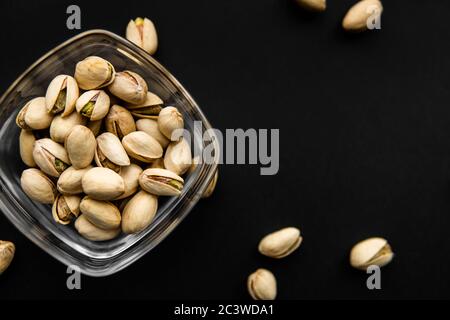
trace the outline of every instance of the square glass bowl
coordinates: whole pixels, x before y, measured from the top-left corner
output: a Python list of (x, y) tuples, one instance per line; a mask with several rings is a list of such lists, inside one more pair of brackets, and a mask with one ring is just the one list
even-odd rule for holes
[[(144, 51), (127, 40), (110, 32), (102, 30), (92, 30), (78, 35), (55, 48), (38, 60), (15, 81), (0, 99), (0, 209), (6, 216), (23, 234), (53, 257), (65, 264), (78, 266), (83, 274), (94, 276), (107, 276), (125, 268), (148, 252), (173, 231), (199, 200), (217, 169), (217, 164), (200, 163), (194, 171), (185, 178), (185, 186), (180, 197), (160, 198), (158, 212), (152, 224), (145, 230), (137, 234), (129, 235), (122, 234), (116, 239), (104, 242), (92, 242), (81, 237), (72, 225), (62, 226), (53, 221), (50, 206), (37, 203), (29, 199), (20, 187), (20, 176), (26, 166), (22, 163), (19, 152), (19, 138), (20, 130), (15, 123), (16, 115), (26, 102), (37, 96), (45, 96), (46, 89), (52, 79), (59, 74), (74, 74), (75, 66), (77, 62), (89, 56), (95, 55), (109, 60), (118, 71), (127, 69), (138, 73), (147, 81), (150, 90), (160, 96), (166, 104), (176, 106), (184, 116), (186, 129), (191, 133), (191, 142), (196, 143), (200, 152), (206, 146), (217, 159), (219, 152), (216, 138), (208, 121), (196, 103), (178, 81), (162, 66)], [(194, 125), (195, 121), (200, 121), (203, 126)]]

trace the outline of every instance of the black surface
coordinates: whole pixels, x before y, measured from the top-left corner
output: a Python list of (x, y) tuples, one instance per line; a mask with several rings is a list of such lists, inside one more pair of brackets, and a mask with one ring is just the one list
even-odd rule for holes
[[(247, 275), (259, 267), (270, 268), (278, 278), (280, 299), (415, 298), (449, 298), (450, 204), (450, 92), (449, 87), (450, 55), (449, 1), (386, 1), (381, 31), (347, 36), (340, 28), (340, 21), (353, 0), (329, 1), (329, 8), (323, 15), (306, 14), (285, 0), (255, 1), (153, 1), (78, 2), (82, 9), (82, 29), (103, 28), (122, 35), (129, 18), (144, 15), (155, 21), (161, 44), (155, 57), (180, 80), (196, 99), (216, 128), (279, 128), (281, 133), (280, 173), (275, 176), (260, 176), (258, 166), (222, 166), (220, 181), (213, 197), (200, 203), (174, 233), (152, 252), (122, 272), (106, 278), (82, 277), (82, 291), (69, 291), (66, 287), (66, 268), (25, 238), (1, 214), (0, 219), (0, 238), (16, 242), (17, 254), (9, 270), (0, 278), (0, 298), (57, 298), (248, 299), (245, 284)], [(0, 91), (4, 91), (15, 78), (40, 56), (59, 43), (78, 33), (65, 28), (67, 1), (9, 1), (0, 3), (0, 30), (2, 45), (0, 52)], [(387, 237), (397, 255), (393, 263), (382, 270), (382, 291), (369, 291), (366, 287), (366, 274), (352, 270), (348, 265), (348, 251), (356, 241), (374, 235)], [(259, 239), (268, 232), (290, 225), (300, 226), (305, 240), (300, 250), (284, 260), (276, 261), (260, 256), (256, 249)]]

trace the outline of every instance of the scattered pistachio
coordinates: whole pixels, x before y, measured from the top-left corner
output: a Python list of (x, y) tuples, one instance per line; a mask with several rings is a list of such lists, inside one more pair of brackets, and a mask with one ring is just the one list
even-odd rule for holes
[(270, 234), (264, 237), (259, 244), (258, 249), (260, 253), (266, 256), (279, 259), (285, 257), (289, 255), (299, 247), (303, 240), (300, 234), (300, 230), (293, 227), (288, 227), (290, 228), (285, 228)]
[(0, 240), (0, 275), (4, 273), (11, 263), (14, 257), (15, 253), (15, 246), (12, 242), (8, 241), (4, 241)]
[(260, 268), (253, 273), (248, 277), (247, 284), (248, 289), (249, 293), (254, 300), (275, 300), (277, 293), (277, 285), (275, 276), (269, 270)]
[(126, 38), (135, 44), (143, 49), (151, 55), (152, 55), (156, 52), (158, 45), (158, 41), (157, 34), (156, 30), (152, 21), (147, 18), (136, 18), (135, 20), (131, 20), (127, 26), (126, 31)]
[(357, 269), (365, 270), (371, 265), (376, 265), (380, 267), (387, 265), (393, 258), (394, 254), (391, 247), (385, 239), (377, 237), (367, 239), (356, 244), (352, 249), (350, 253), (350, 262), (351, 266)]

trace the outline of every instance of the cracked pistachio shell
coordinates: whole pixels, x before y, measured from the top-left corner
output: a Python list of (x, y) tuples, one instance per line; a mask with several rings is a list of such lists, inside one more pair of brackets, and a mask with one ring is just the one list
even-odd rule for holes
[(143, 162), (150, 163), (155, 160), (162, 157), (164, 151), (158, 141), (146, 133), (142, 131), (136, 131), (129, 134), (123, 138), (122, 143), (125, 149), (129, 156), (135, 159)]
[(109, 132), (105, 132), (97, 137), (97, 147), (95, 151), (95, 161), (98, 167), (103, 167), (108, 168), (118, 173), (121, 171), (121, 167), (128, 166), (130, 165), (130, 160), (121, 142), (118, 137), (113, 134)]
[(50, 178), (46, 176), (43, 172), (37, 169), (32, 168), (24, 170), (21, 177), (21, 186), (23, 190), (31, 199), (40, 203), (47, 204), (52, 204), (55, 200), (57, 192), (55, 185)]
[(162, 109), (164, 104), (160, 97), (155, 94), (151, 92), (147, 92), (146, 98), (144, 103), (137, 105), (129, 104), (125, 107), (131, 111), (132, 115), (138, 118), (151, 119), (157, 119), (159, 114)]
[(75, 78), (80, 88), (84, 90), (91, 90), (106, 87), (114, 81), (115, 74), (115, 70), (112, 64), (106, 60), (102, 58), (95, 56), (90, 56), (81, 61), (77, 63), (75, 71)]
[(376, 265), (380, 267), (387, 265), (393, 258), (394, 254), (386, 239), (376, 237), (367, 239), (356, 244), (352, 249), (350, 253), (350, 262), (351, 266), (357, 269), (365, 270), (371, 265)]
[(33, 99), (26, 103), (24, 107), (21, 109), (16, 118), (16, 124), (21, 128), (27, 130), (41, 130), (49, 128), (51, 123), (53, 119), (53, 115), (49, 114), (46, 109), (44, 97), (38, 97)]
[(80, 204), (81, 198), (76, 195), (58, 195), (52, 207), (52, 215), (54, 220), (58, 223), (65, 225), (69, 224), (72, 220), (78, 217), (80, 210)]
[(79, 216), (75, 222), (75, 226), (76, 230), (80, 233), (80, 235), (87, 239), (91, 241), (105, 241), (110, 240), (116, 238), (120, 234), (121, 230), (120, 228), (109, 230), (105, 230), (97, 227), (90, 222), (84, 214)]
[(108, 95), (102, 90), (92, 90), (84, 93), (80, 96), (76, 103), (76, 108), (77, 112), (89, 119), (91, 121), (95, 121), (103, 119), (107, 115), (109, 111), (110, 105), (110, 99)]
[(91, 130), (86, 127), (81, 125), (77, 125), (72, 129), (68, 135), (65, 140), (65, 145), (67, 153), (72, 165), (76, 169), (80, 169), (85, 168), (91, 164), (93, 160), (96, 147), (96, 140), (94, 135)]
[(8, 268), (12, 261), (14, 257), (15, 253), (15, 246), (12, 242), (8, 241), (4, 241), (0, 240), (0, 275)]
[(64, 147), (50, 139), (46, 138), (35, 141), (33, 152), (33, 157), (38, 167), (45, 173), (51, 176), (55, 177), (59, 177), (61, 173), (71, 165), (71, 163)]
[(75, 79), (68, 75), (57, 75), (51, 82), (47, 90), (45, 98), (46, 104), (46, 109), (48, 113), (56, 114), (62, 112), (62, 117), (65, 117), (69, 115), (73, 112), (75, 108), (75, 104), (79, 96), (79, 90), (78, 85)]
[(361, 32), (367, 29), (367, 24), (368, 20), (375, 20), (376, 18), (381, 16), (383, 9), (382, 3), (378, 0), (362, 0), (353, 5), (347, 13), (344, 18), (342, 24), (343, 28), (347, 31), (356, 32)]
[(121, 215), (117, 207), (112, 202), (95, 200), (89, 197), (85, 197), (81, 202), (80, 206), (80, 210), (90, 223), (99, 228), (106, 230), (113, 230), (119, 228), (121, 221)]
[(164, 165), (166, 169), (172, 171), (178, 175), (182, 175), (188, 171), (192, 164), (192, 155), (190, 146), (184, 138), (183, 138), (178, 141), (171, 142), (168, 147), (165, 154), (164, 159)]
[(139, 178), (143, 170), (141, 167), (135, 164), (130, 165), (122, 168), (120, 175), (122, 178), (124, 182), (125, 186), (125, 193), (116, 199), (119, 200), (132, 196), (135, 192), (136, 193), (139, 187)]
[(137, 233), (143, 230), (150, 225), (154, 218), (157, 211), (158, 205), (158, 198), (154, 195), (148, 193), (144, 191), (140, 191), (128, 201), (123, 211), (122, 220), (122, 231), (127, 234)]
[(179, 176), (172, 172), (168, 170), (162, 169), (148, 169), (143, 172), (139, 178), (139, 183), (142, 189), (150, 193), (155, 195), (166, 196), (179, 196), (183, 188), (184, 180)]
[(275, 276), (269, 270), (260, 268), (253, 273), (248, 277), (247, 285), (249, 293), (254, 300), (275, 300), (277, 293), (277, 285)]
[(87, 121), (89, 122), (85, 125), (93, 132), (94, 136), (96, 136), (97, 137), (101, 132), (103, 121), (104, 120), (97, 120), (95, 121)]
[(126, 37), (127, 39), (143, 49), (152, 56), (156, 52), (158, 45), (158, 39), (156, 30), (154, 25), (150, 19), (146, 18), (137, 18), (134, 20), (130, 20), (127, 26), (126, 31)]
[(297, 249), (300, 245), (302, 241), (302, 237), (300, 235), (300, 230), (296, 228), (292, 227), (288, 227), (275, 232), (268, 235), (263, 238), (260, 242), (258, 248), (259, 252), (264, 255), (269, 257), (276, 258), (282, 258), (287, 256)]
[(24, 130), (22, 129), (21, 131), (19, 140), (20, 144), (20, 153), (22, 161), (28, 166), (31, 167), (36, 167), (36, 164), (33, 157), (33, 150), (36, 139), (32, 131)]
[(147, 84), (143, 78), (138, 74), (131, 71), (124, 71), (117, 73), (113, 83), (108, 87), (109, 91), (114, 95), (124, 101), (133, 104), (141, 104), (145, 102), (146, 97), (148, 90)]
[(159, 142), (163, 149), (167, 148), (170, 142), (170, 140), (165, 137), (161, 132), (159, 129), (157, 120), (151, 119), (139, 119), (136, 123), (137, 130), (142, 131), (146, 133), (151, 136)]
[(179, 139), (172, 138), (172, 133), (177, 129), (184, 129), (184, 121), (182, 116), (178, 109), (174, 107), (167, 107), (162, 109), (159, 115), (158, 120), (158, 125), (160, 130), (169, 140), (173, 141)]
[(50, 127), (50, 136), (53, 141), (60, 143), (64, 143), (65, 140), (70, 131), (77, 125), (85, 125), (88, 120), (76, 112), (74, 112), (67, 116), (63, 118), (61, 114), (56, 115), (53, 120)]
[(107, 168), (96, 167), (91, 169), (85, 173), (82, 179), (82, 185), (84, 193), (85, 193), (92, 198), (98, 200), (113, 200), (117, 198), (122, 195), (125, 191), (125, 186), (122, 177), (112, 170)]
[(297, 3), (299, 5), (305, 9), (316, 12), (321, 12), (326, 10), (326, 0), (295, 0)]
[(211, 196), (215, 189), (218, 179), (218, 170), (217, 170), (213, 178), (209, 184), (205, 192), (203, 193), (202, 198), (207, 198)]
[(92, 165), (82, 169), (76, 169), (72, 166), (64, 171), (60, 176), (57, 182), (57, 188), (60, 193), (64, 194), (73, 195), (83, 193), (82, 184), (82, 178), (86, 172), (92, 169)]
[(133, 117), (131, 113), (125, 108), (118, 105), (113, 105), (110, 109), (108, 114), (105, 119), (105, 125), (107, 131), (115, 135), (120, 139), (121, 139), (128, 134), (132, 132), (136, 131), (136, 125)]

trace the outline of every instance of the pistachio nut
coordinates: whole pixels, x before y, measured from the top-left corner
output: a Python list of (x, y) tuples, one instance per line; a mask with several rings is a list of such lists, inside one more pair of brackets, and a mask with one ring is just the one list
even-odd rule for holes
[(134, 20), (130, 20), (127, 26), (126, 31), (126, 37), (127, 39), (143, 49), (152, 56), (156, 52), (158, 45), (158, 39), (156, 30), (154, 25), (150, 19), (146, 18), (141, 18), (139, 17)]
[(33, 99), (26, 103), (24, 107), (20, 110), (16, 118), (16, 124), (21, 128), (27, 130), (40, 130), (47, 129), (50, 125), (53, 119), (53, 115), (49, 114), (47, 111), (44, 97), (38, 97)]
[(96, 138), (100, 133), (102, 128), (103, 120), (97, 120), (95, 121), (88, 121), (88, 123), (86, 125), (93, 133)]
[(110, 99), (108, 95), (102, 90), (92, 90), (84, 93), (80, 96), (76, 103), (77, 112), (86, 117), (91, 121), (95, 121), (103, 119), (107, 115), (109, 111), (110, 105)]
[(86, 125), (86, 119), (77, 112), (74, 112), (69, 115), (64, 117), (60, 114), (56, 115), (53, 120), (50, 127), (50, 136), (53, 141), (60, 143), (64, 143), (65, 140), (71, 129), (77, 125)]
[(264, 255), (269, 257), (276, 258), (282, 258), (287, 256), (298, 248), (302, 242), (302, 238), (300, 235), (300, 230), (294, 227), (288, 227), (272, 233), (264, 237), (260, 242), (258, 248), (259, 252)]
[(109, 132), (105, 132), (97, 137), (97, 147), (95, 151), (95, 161), (98, 166), (111, 169), (119, 174), (121, 167), (130, 165), (130, 160), (123, 146), (118, 137), (113, 134)]
[(69, 167), (71, 163), (64, 147), (50, 139), (46, 138), (35, 141), (33, 152), (33, 157), (36, 163), (41, 170), (45, 173), (51, 176), (55, 177), (59, 177), (61, 173)]
[(165, 169), (164, 164), (164, 159), (162, 158), (160, 158), (152, 162), (148, 168), (152, 168), (154, 169), (156, 168), (161, 169)]
[(99, 228), (106, 230), (112, 230), (116, 229), (120, 226), (121, 220), (121, 215), (117, 207), (112, 202), (95, 200), (89, 197), (85, 197), (81, 202), (80, 206), (80, 210), (90, 223)]
[(19, 139), (20, 149), (20, 155), (22, 160), (27, 166), (32, 167), (36, 167), (36, 164), (33, 157), (33, 150), (36, 139), (32, 131), (24, 130), (22, 128)]
[(30, 168), (23, 171), (21, 178), (21, 186), (23, 190), (31, 199), (40, 203), (47, 204), (52, 204), (55, 200), (57, 192), (55, 185), (50, 178), (47, 177), (43, 172), (39, 170), (34, 168)]
[(157, 120), (151, 119), (139, 119), (136, 123), (137, 130), (145, 132), (149, 135), (151, 136), (159, 142), (163, 149), (167, 148), (170, 142), (170, 140), (165, 137), (161, 132), (159, 129)]
[(72, 220), (78, 217), (80, 210), (80, 204), (81, 198), (76, 195), (58, 195), (54, 203), (53, 202), (52, 213), (53, 219), (58, 223), (65, 225), (69, 224)]
[(127, 105), (127, 109), (129, 109), (133, 116), (138, 118), (157, 119), (159, 114), (163, 107), (163, 101), (155, 94), (151, 92), (147, 92), (146, 98), (144, 102), (140, 104), (136, 105), (130, 104)]
[(164, 169), (148, 169), (143, 172), (139, 178), (139, 183), (142, 189), (150, 193), (155, 195), (166, 196), (178, 196), (180, 195), (184, 185), (184, 180), (180, 177), (174, 173), (168, 170)]
[(102, 229), (97, 227), (90, 222), (84, 214), (82, 214), (77, 218), (75, 222), (75, 226), (76, 230), (80, 233), (80, 235), (87, 239), (91, 241), (104, 241), (111, 240), (115, 238), (120, 234), (121, 230), (120, 228), (107, 230)]
[(326, 0), (296, 0), (297, 4), (307, 10), (317, 12), (321, 12), (326, 10)]
[(81, 125), (77, 125), (72, 129), (68, 135), (65, 140), (65, 145), (67, 152), (69, 158), (72, 165), (75, 169), (81, 169), (86, 167), (90, 165), (93, 161), (96, 148), (96, 140), (94, 135), (91, 130), (86, 127)]
[(122, 231), (127, 234), (137, 233), (143, 230), (150, 225), (154, 218), (157, 211), (158, 204), (158, 200), (156, 196), (148, 193), (144, 191), (140, 191), (129, 200), (126, 205), (123, 211), (122, 220)]
[(368, 29), (368, 22), (375, 21), (379, 19), (382, 13), (383, 9), (382, 3), (378, 0), (362, 0), (352, 6), (345, 16), (342, 23), (343, 28), (347, 31), (356, 32), (360, 32)]
[(112, 64), (106, 60), (102, 58), (95, 56), (90, 56), (81, 61), (77, 63), (74, 76), (80, 88), (84, 90), (91, 90), (100, 88), (105, 87), (112, 83), (115, 77), (115, 70)]
[(141, 167), (135, 164), (130, 164), (129, 166), (123, 167), (120, 173), (125, 185), (125, 190), (124, 194), (117, 198), (117, 200), (123, 199), (131, 196), (135, 193), (136, 193), (139, 187), (139, 177), (143, 171)]
[(108, 114), (105, 119), (106, 130), (117, 136), (120, 140), (121, 139), (128, 134), (132, 132), (136, 131), (136, 125), (133, 117), (131, 113), (126, 109), (118, 105), (113, 105), (110, 109)]
[(148, 89), (147, 84), (143, 78), (139, 75), (131, 71), (123, 71), (117, 73), (114, 81), (110, 84), (108, 88), (111, 93), (117, 97), (129, 103), (136, 104), (140, 104), (145, 102), (146, 97)]
[(164, 159), (164, 165), (166, 169), (171, 171), (179, 175), (183, 175), (191, 167), (192, 163), (191, 149), (189, 144), (187, 143), (186, 139), (183, 138), (178, 141), (171, 142), (168, 147), (165, 154)]
[(377, 237), (373, 237), (360, 242), (355, 245), (352, 249), (350, 255), (350, 262), (351, 266), (357, 269), (363, 270), (367, 270), (370, 265), (376, 265), (380, 267), (387, 265), (393, 258), (394, 254), (391, 247), (385, 239)]
[(258, 269), (248, 277), (247, 285), (249, 293), (254, 300), (275, 300), (277, 293), (277, 285), (275, 276), (270, 271), (266, 269), (261, 268)]
[(158, 125), (160, 130), (169, 140), (173, 141), (178, 140), (176, 136), (172, 138), (172, 133), (177, 129), (184, 129), (184, 121), (182, 116), (178, 109), (174, 107), (167, 107), (162, 109), (159, 115), (158, 120)]
[(82, 178), (82, 186), (84, 193), (85, 193), (92, 198), (98, 200), (113, 200), (117, 198), (123, 194), (125, 190), (125, 186), (122, 177), (112, 170), (107, 168), (95, 167), (86, 172)]
[(202, 198), (207, 198), (211, 196), (215, 189), (218, 179), (218, 170), (217, 170), (213, 178), (209, 184), (205, 192), (203, 193)]
[(161, 146), (158, 141), (146, 133), (142, 131), (136, 131), (129, 134), (122, 139), (122, 144), (129, 156), (137, 160), (148, 163), (151, 163), (152, 161), (162, 157), (163, 151)]
[(4, 271), (8, 268), (12, 261), (14, 257), (15, 253), (15, 246), (12, 242), (0, 240), (0, 275), (4, 273)]
[(57, 184), (57, 189), (60, 193), (70, 195), (74, 195), (78, 194), (83, 193), (82, 182), (82, 178), (86, 172), (92, 169), (92, 165), (82, 169), (77, 169), (71, 166), (62, 173), (58, 179)]
[(62, 117), (65, 117), (69, 115), (74, 111), (75, 107), (75, 103), (79, 96), (79, 90), (78, 85), (75, 79), (68, 75), (57, 75), (51, 82), (47, 90), (45, 98), (46, 102), (46, 108), (48, 113), (56, 114), (62, 112)]

